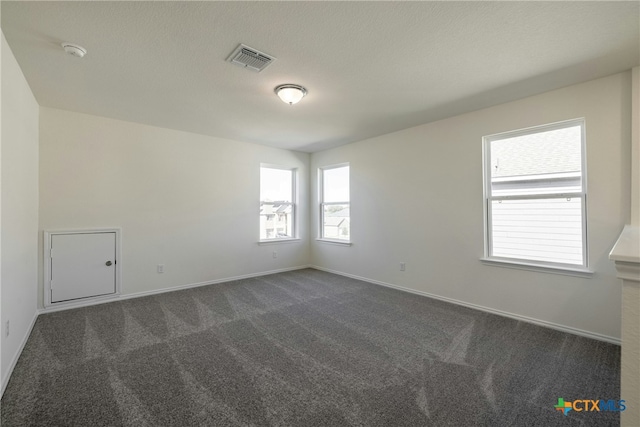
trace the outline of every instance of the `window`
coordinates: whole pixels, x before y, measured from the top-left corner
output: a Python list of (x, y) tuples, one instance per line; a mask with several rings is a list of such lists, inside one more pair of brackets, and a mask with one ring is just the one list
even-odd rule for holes
[(295, 214), (296, 210), (294, 194), (295, 194), (295, 170), (268, 166), (261, 166), (260, 171), (260, 240), (263, 241), (287, 239), (292, 239), (296, 237), (295, 226)]
[(320, 195), (320, 235), (321, 239), (338, 241), (346, 243), (350, 241), (350, 204), (349, 181), (349, 165), (339, 165), (319, 169)]
[(490, 260), (501, 260), (540, 266), (573, 269), (587, 269), (585, 160), (584, 147), (584, 120), (580, 119), (484, 137), (486, 241), (486, 257)]

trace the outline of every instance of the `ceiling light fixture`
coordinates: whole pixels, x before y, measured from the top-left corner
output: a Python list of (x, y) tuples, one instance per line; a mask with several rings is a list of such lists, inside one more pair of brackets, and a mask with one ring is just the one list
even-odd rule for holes
[(84, 48), (78, 45), (71, 43), (62, 43), (62, 46), (67, 53), (73, 56), (81, 58), (84, 57), (87, 52), (88, 51)]
[(307, 89), (299, 85), (291, 84), (285, 84), (277, 86), (274, 90), (275, 92), (282, 101), (291, 105), (298, 103), (307, 93)]

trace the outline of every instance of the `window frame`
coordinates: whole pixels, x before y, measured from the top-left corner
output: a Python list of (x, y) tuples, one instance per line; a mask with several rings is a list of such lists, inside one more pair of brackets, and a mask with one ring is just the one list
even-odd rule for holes
[[(323, 242), (341, 245), (350, 246), (352, 245), (351, 234), (351, 214), (349, 217), (349, 240), (341, 239), (335, 239), (324, 236), (324, 214), (325, 206), (338, 205), (347, 205), (351, 210), (351, 205), (350, 201), (351, 197), (351, 170), (349, 162), (343, 162), (345, 163), (334, 164), (318, 168), (318, 190), (319, 210), (318, 233), (318, 237), (316, 240)], [(324, 199), (324, 172), (328, 170), (342, 168), (347, 166), (349, 169), (349, 201), (325, 202)]]
[[(508, 267), (589, 277), (593, 273), (589, 268), (589, 264), (587, 208), (587, 174), (586, 161), (587, 157), (586, 148), (586, 122), (584, 118), (578, 118), (494, 134), (483, 137), (483, 199), (484, 221), (484, 257), (480, 260), (490, 265), (498, 265)], [(526, 258), (502, 257), (493, 255), (492, 228), (492, 202), (506, 200), (526, 200), (555, 199), (558, 198), (579, 198), (581, 202), (582, 254), (582, 264), (575, 264), (535, 260)], [(492, 195), (492, 186), (491, 143), (495, 141), (543, 132), (567, 128), (576, 126), (580, 126), (581, 148), (581, 191), (577, 192), (551, 193), (543, 191), (533, 194), (498, 196)]]
[[(297, 189), (298, 173), (298, 169), (294, 167), (289, 167), (280, 165), (261, 163), (259, 169), (259, 185), (261, 188), (262, 183), (261, 171), (263, 168), (290, 171), (291, 173), (291, 185), (292, 187), (291, 202), (284, 202), (280, 205), (287, 205), (291, 206), (291, 216), (293, 224), (291, 225), (292, 236), (284, 237), (281, 238), (277, 237), (266, 239), (262, 239), (260, 236), (260, 227), (258, 230), (258, 244), (264, 244), (283, 243), (299, 241), (300, 240), (298, 232), (298, 211), (297, 207), (298, 195)], [(265, 204), (274, 206), (274, 202), (263, 201), (259, 193), (259, 206)]]

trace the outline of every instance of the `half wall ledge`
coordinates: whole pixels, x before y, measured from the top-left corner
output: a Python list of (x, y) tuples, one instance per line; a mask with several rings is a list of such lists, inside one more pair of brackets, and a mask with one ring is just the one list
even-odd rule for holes
[(609, 255), (610, 259), (615, 262), (618, 277), (622, 280), (622, 329), (621, 364), (621, 399), (626, 400), (628, 409), (621, 413), (621, 426), (640, 426), (640, 227), (626, 225)]

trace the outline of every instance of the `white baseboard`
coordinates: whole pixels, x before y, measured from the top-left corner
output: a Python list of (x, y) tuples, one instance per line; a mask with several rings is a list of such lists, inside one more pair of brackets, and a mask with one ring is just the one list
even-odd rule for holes
[(234, 281), (270, 275), (285, 272), (303, 269), (312, 267), (308, 265), (299, 266), (261, 272), (219, 279), (203, 282), (181, 285), (169, 288), (165, 288), (157, 290), (146, 291), (123, 295), (120, 296), (119, 300), (143, 297), (163, 293), (176, 291), (198, 287)]
[(182, 290), (221, 283), (263, 276), (285, 272), (303, 269), (312, 267), (309, 265), (291, 267), (243, 275), (239, 276), (229, 277), (202, 282), (180, 285), (171, 287), (139, 292), (128, 294), (103, 297), (91, 300), (81, 301), (77, 301), (58, 306), (50, 306), (38, 311), (42, 314), (102, 304), (116, 301), (142, 297)]
[(17, 363), (32, 332), (34, 326), (36, 322), (39, 312), (36, 310), (32, 319), (29, 327), (18, 349), (14, 355), (9, 366), (2, 379), (0, 393), (0, 398), (2, 397), (5, 391), (10, 379), (14, 369)]
[(534, 324), (568, 333), (606, 342), (617, 345), (621, 345), (621, 339), (579, 329), (543, 320), (495, 309), (466, 302), (404, 287), (363, 277), (351, 274), (333, 270), (322, 267), (311, 265), (310, 268), (328, 272), (339, 275), (394, 289), (431, 298), (474, 309), (525, 322)]

